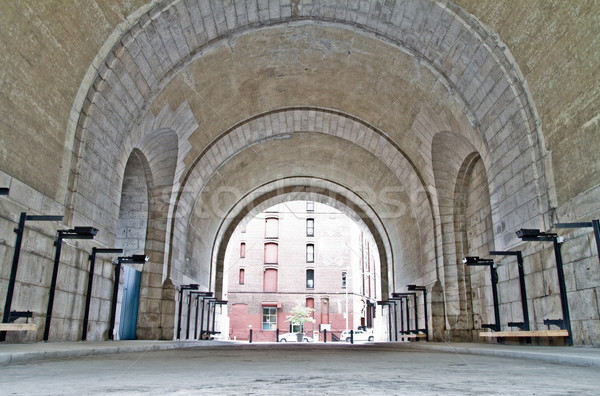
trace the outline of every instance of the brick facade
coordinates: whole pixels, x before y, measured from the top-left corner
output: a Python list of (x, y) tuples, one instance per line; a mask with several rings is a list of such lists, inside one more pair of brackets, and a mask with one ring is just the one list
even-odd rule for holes
[[(327, 205), (304, 201), (293, 201), (277, 205), (268, 209), (238, 228), (231, 240), (227, 251), (226, 272), (230, 339), (248, 339), (249, 329), (253, 330), (253, 341), (275, 341), (276, 335), (274, 330), (262, 330), (263, 307), (275, 307), (277, 314), (277, 329), (282, 333), (290, 332), (290, 327), (286, 319), (295, 305), (307, 306), (307, 299), (313, 299), (315, 324), (308, 322), (304, 325), (304, 331), (309, 336), (313, 330), (319, 331), (322, 324), (330, 325), (327, 330), (337, 338), (345, 328), (354, 329), (361, 325), (367, 325), (366, 302), (376, 303), (381, 294), (378, 254), (372, 237), (341, 212)], [(265, 271), (277, 270), (277, 286), (275, 292), (264, 292)], [(276, 244), (278, 251), (278, 263), (265, 263), (265, 244)], [(277, 234), (266, 237), (267, 230), (273, 222), (277, 224)], [(307, 219), (315, 220), (313, 236), (308, 236)], [(310, 288), (307, 278), (307, 271), (314, 271), (314, 282)], [(307, 245), (314, 246), (314, 260), (307, 256)], [(346, 297), (348, 302), (348, 324), (346, 324)], [(343, 286), (342, 273), (346, 274), (346, 287)], [(246, 256), (241, 257), (243, 250)]]

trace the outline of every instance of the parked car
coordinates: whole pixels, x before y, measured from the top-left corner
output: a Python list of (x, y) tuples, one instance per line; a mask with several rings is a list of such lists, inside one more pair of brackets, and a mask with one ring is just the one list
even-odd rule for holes
[(297, 336), (298, 334), (302, 334), (303, 338), (303, 342), (312, 342), (313, 340), (311, 337), (307, 336), (302, 333), (285, 333), (279, 335), (279, 342), (297, 342), (298, 338)]
[[(354, 330), (354, 333), (353, 338), (355, 342), (358, 341), (367, 341), (371, 342), (374, 341), (374, 336), (373, 331), (369, 330), (365, 331), (366, 330)], [(340, 340), (348, 342), (352, 341), (351, 340), (351, 330), (344, 330), (340, 336)]]

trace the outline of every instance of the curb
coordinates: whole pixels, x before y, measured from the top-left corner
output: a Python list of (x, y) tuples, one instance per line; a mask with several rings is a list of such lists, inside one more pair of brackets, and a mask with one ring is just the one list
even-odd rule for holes
[[(2, 353), (2, 349), (0, 345), (0, 366), (29, 363), (34, 362), (90, 356), (106, 355), (110, 354), (144, 352), (162, 350), (179, 349), (195, 347), (206, 345), (206, 343), (199, 341), (186, 341), (178, 342), (161, 341), (154, 343), (135, 345), (124, 345), (104, 346), (100, 345), (96, 346), (85, 346), (85, 344), (78, 348), (70, 348), (50, 350), (20, 351)], [(217, 345), (214, 341), (210, 341), (210, 345)], [(48, 344), (49, 348), (57, 345)]]
[[(560, 364), (591, 367), (600, 367), (600, 351), (598, 356), (586, 356), (576, 355), (571, 353), (567, 354), (559, 352), (535, 351), (486, 348), (445, 345), (439, 345), (411, 343), (411, 347), (449, 353), (468, 354), (486, 356), (502, 357), (520, 359), (541, 361)], [(571, 352), (576, 352), (576, 349)]]

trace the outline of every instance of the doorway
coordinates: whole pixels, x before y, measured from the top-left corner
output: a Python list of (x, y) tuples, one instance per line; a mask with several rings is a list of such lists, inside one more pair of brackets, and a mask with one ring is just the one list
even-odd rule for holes
[(121, 311), (119, 330), (119, 340), (131, 340), (136, 339), (136, 333), (138, 313), (141, 279), (141, 272), (135, 269), (125, 265), (123, 267), (124, 275)]

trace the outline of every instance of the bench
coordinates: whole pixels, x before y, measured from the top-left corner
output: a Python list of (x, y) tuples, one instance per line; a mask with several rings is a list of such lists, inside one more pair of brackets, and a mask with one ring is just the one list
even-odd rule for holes
[(426, 339), (428, 335), (424, 334), (402, 334), (398, 337), (402, 338), (417, 339)]
[(0, 323), (0, 331), (37, 331), (37, 325), (33, 323), (14, 323), (17, 319), (21, 318), (25, 318), (26, 321), (33, 317), (33, 313), (30, 311), (10, 311), (8, 317), (8, 323)]
[(37, 329), (37, 325), (33, 323), (0, 323), (0, 331), (36, 331)]
[(568, 337), (569, 335), (568, 331), (563, 329), (558, 330), (544, 330), (522, 331), (515, 331), (493, 332), (480, 332), (478, 337), (491, 338), (495, 338), (524, 337)]

